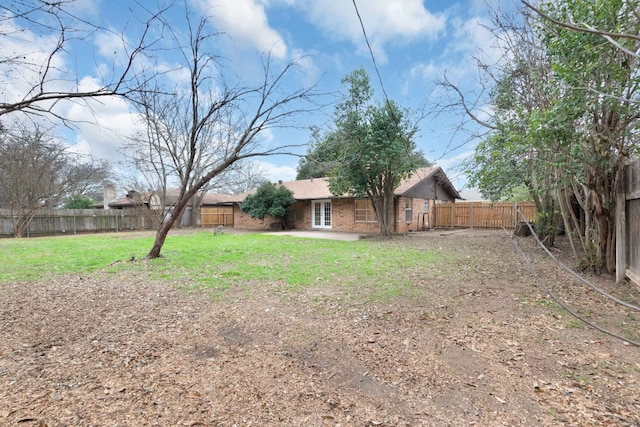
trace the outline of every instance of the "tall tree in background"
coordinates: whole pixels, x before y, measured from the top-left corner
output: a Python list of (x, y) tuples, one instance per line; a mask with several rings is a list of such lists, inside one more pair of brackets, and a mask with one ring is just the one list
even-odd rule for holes
[(222, 174), (214, 178), (209, 185), (210, 191), (225, 194), (241, 194), (257, 188), (266, 182), (269, 182), (266, 171), (257, 162), (247, 161), (241, 161), (235, 163)]
[(367, 73), (361, 67), (345, 77), (342, 82), (347, 89), (343, 102), (337, 105), (335, 112), (335, 130), (328, 132), (324, 143), (328, 144), (336, 150), (337, 156), (329, 175), (329, 187), (333, 195), (349, 194), (354, 197), (366, 197), (370, 199), (378, 219), (381, 236), (391, 237), (393, 230), (394, 191), (403, 180), (419, 167), (416, 160), (422, 157), (417, 151), (413, 138), (417, 129), (407, 118), (408, 113), (390, 100), (376, 105), (372, 100), (373, 93)]
[(91, 198), (91, 197), (80, 194), (75, 194), (67, 198), (63, 206), (64, 209), (91, 209), (92, 205), (96, 203), (95, 199)]
[(341, 145), (338, 132), (332, 131), (324, 131), (317, 127), (311, 127), (311, 139), (307, 154), (301, 158), (297, 167), (297, 174), (296, 179), (298, 180), (327, 177), (331, 174), (331, 170), (339, 164), (341, 156)]
[(220, 59), (209, 50), (214, 44), (216, 34), (208, 31), (209, 22), (204, 18), (194, 27), (187, 16), (189, 26), (188, 39), (183, 41), (180, 34), (172, 32), (174, 40), (178, 44), (189, 78), (188, 85), (170, 91), (153, 89), (143, 92), (138, 104), (147, 132), (140, 146), (148, 155), (148, 161), (153, 162), (165, 187), (174, 182), (179, 189), (179, 198), (158, 228), (153, 246), (147, 255), (148, 259), (158, 258), (170, 230), (180, 217), (191, 200), (205, 189), (213, 179), (221, 175), (239, 161), (253, 157), (287, 153), (290, 146), (269, 146), (259, 139), (261, 134), (271, 128), (290, 125), (293, 116), (308, 111), (313, 88), (290, 90), (285, 87), (296, 71), (296, 61), (291, 61), (274, 74), (270, 58), (265, 59), (263, 80), (255, 86), (245, 86), (240, 83), (230, 84), (224, 78), (224, 68), (219, 64)]
[[(316, 127), (311, 127), (311, 141), (306, 155), (300, 159), (297, 169), (297, 180), (326, 177), (331, 176), (333, 169), (339, 166), (342, 159), (342, 144), (339, 137), (339, 133), (334, 130), (324, 131)], [(428, 167), (432, 164), (425, 158), (423, 153), (418, 150), (408, 154), (416, 168)]]
[(57, 141), (46, 132), (38, 128), (32, 129), (24, 127), (15, 133), (6, 131), (0, 134), (0, 206), (8, 208), (11, 212), (15, 238), (24, 236), (29, 224), (38, 211), (44, 208), (56, 207), (67, 197), (77, 194), (83, 194), (108, 177), (108, 170), (105, 164), (93, 164), (67, 152), (67, 146)]

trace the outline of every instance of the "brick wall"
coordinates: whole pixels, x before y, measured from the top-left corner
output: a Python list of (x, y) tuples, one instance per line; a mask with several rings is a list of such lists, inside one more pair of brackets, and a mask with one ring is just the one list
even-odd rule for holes
[[(425, 212), (425, 199), (417, 198), (409, 198), (401, 197), (397, 199), (396, 208), (396, 233), (403, 233), (420, 230), (422, 226), (422, 221), (421, 214)], [(406, 221), (406, 209), (408, 203), (412, 209), (411, 221)]]
[[(353, 198), (341, 198), (332, 200), (332, 224), (331, 231), (355, 232), (373, 234), (379, 233), (379, 226), (377, 222), (355, 222), (355, 202)], [(395, 208), (396, 233), (404, 233), (419, 230), (419, 214), (424, 212), (425, 200), (416, 198), (398, 198)], [(296, 202), (292, 207), (288, 219), (288, 226), (297, 230), (313, 230), (312, 223), (312, 204), (310, 200)], [(242, 229), (264, 230), (271, 229), (275, 220), (267, 218), (263, 221), (252, 218), (240, 210), (238, 204), (234, 204), (234, 227)], [(405, 221), (405, 210), (407, 202), (412, 205), (412, 221)]]
[(248, 214), (242, 211), (237, 203), (233, 204), (234, 227), (239, 229), (262, 230), (269, 229), (271, 221), (268, 219), (264, 220), (254, 219)]
[(379, 233), (379, 226), (377, 222), (355, 222), (355, 202), (353, 198), (346, 198), (344, 199), (336, 199), (332, 201), (333, 218), (332, 229), (336, 231), (340, 231), (366, 233)]

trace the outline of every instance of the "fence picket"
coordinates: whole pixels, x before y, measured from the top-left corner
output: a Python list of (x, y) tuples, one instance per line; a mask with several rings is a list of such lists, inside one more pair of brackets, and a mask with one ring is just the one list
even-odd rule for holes
[(529, 222), (535, 221), (537, 213), (534, 202), (508, 203), (470, 202), (457, 202), (451, 203), (436, 204), (434, 208), (434, 215), (433, 226), (438, 227), (465, 228), (474, 228), (497, 229), (502, 228), (515, 229), (517, 222), (524, 222), (524, 218), (519, 216), (518, 210), (522, 213)]

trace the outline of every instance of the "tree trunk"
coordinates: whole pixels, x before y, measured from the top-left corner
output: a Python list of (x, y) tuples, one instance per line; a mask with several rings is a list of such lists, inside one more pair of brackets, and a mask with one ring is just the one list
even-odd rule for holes
[(175, 219), (164, 222), (158, 231), (157, 231), (153, 246), (150, 251), (144, 259), (155, 259), (160, 257), (161, 250), (163, 246), (169, 231), (172, 225), (175, 221)]
[(374, 205), (374, 209), (376, 209), (380, 228), (380, 233), (381, 237), (388, 239), (392, 238), (393, 232), (393, 220), (394, 218), (393, 213), (394, 207), (393, 205), (394, 201), (393, 194), (390, 198), (388, 194), (383, 193), (381, 197), (378, 197), (376, 201), (372, 200)]
[(31, 222), (37, 213), (40, 209), (39, 207), (30, 210), (30, 211), (24, 214), (19, 214), (16, 222), (15, 219), (13, 225), (14, 229), (13, 232), (14, 238), (19, 238), (25, 236), (28, 228)]
[(165, 222), (163, 222), (157, 232), (152, 248), (145, 258), (146, 259), (155, 259), (161, 256), (161, 250), (168, 234), (171, 229), (176, 222), (176, 221), (180, 219), (192, 195), (188, 192), (182, 196), (182, 197), (176, 204), (171, 214)]

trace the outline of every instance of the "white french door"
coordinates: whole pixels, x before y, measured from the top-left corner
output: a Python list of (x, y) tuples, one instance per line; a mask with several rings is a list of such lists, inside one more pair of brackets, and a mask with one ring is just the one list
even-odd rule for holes
[(312, 228), (331, 228), (331, 220), (332, 216), (331, 201), (329, 200), (322, 200), (318, 201), (312, 201)]

